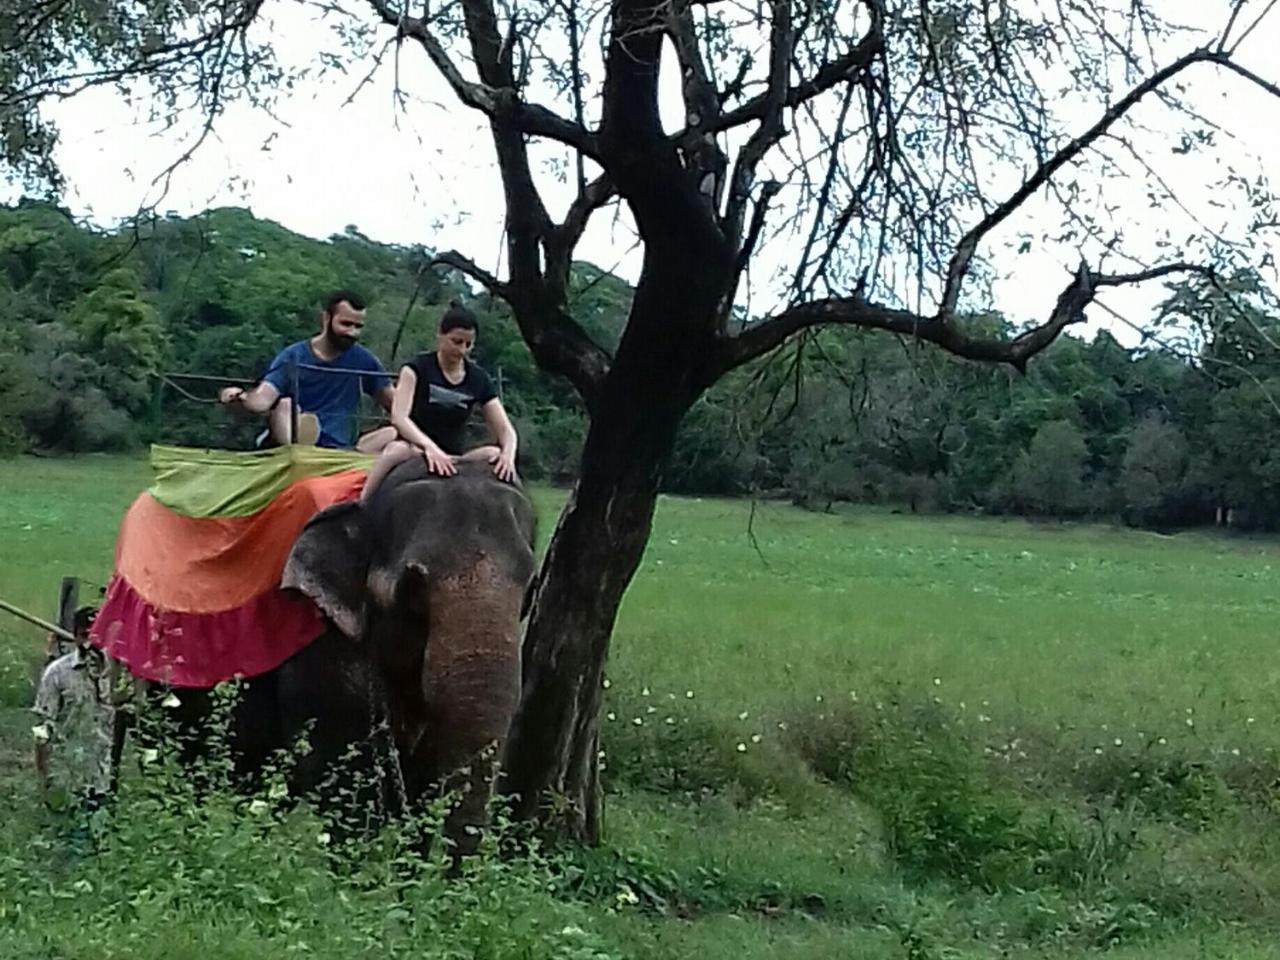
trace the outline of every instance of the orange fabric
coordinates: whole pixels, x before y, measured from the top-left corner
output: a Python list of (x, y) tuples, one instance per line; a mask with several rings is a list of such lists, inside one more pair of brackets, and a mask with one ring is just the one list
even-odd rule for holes
[(361, 468), (329, 476), (309, 477), (292, 483), (262, 510), (249, 516), (226, 518), (190, 518), (171, 511), (147, 493), (140, 494), (122, 520), (116, 547), (115, 568), (145, 602), (165, 611), (196, 613), (221, 612), (244, 604), (277, 585), (290, 549), (305, 523), (320, 509), (358, 496), (367, 472)]

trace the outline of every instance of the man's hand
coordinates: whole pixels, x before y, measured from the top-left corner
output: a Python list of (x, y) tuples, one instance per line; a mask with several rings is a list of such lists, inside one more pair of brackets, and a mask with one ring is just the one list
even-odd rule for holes
[(242, 387), (236, 386), (230, 386), (220, 390), (218, 396), (219, 402), (225, 405), (231, 405), (241, 403), (245, 395), (245, 391)]
[(436, 447), (432, 446), (422, 451), (430, 473), (437, 474), (444, 477), (454, 476), (457, 472), (455, 458)]
[(513, 482), (516, 476), (514, 460), (514, 454), (498, 449), (489, 455), (488, 460), (492, 466), (494, 474), (501, 480), (505, 482)]

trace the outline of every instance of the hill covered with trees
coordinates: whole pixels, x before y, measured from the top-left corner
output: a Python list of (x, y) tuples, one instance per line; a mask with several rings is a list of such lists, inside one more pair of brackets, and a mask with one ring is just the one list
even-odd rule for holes
[[(1171, 287), (1162, 314), (1181, 346), (1125, 347), (1104, 331), (1086, 340), (1066, 335), (1032, 363), (1027, 374), (974, 364), (882, 334), (848, 329), (821, 332), (732, 374), (698, 402), (688, 416), (665, 480), (669, 491), (712, 494), (782, 493), (817, 509), (841, 499), (889, 503), (912, 509), (973, 510), (1059, 517), (1116, 517), (1145, 526), (1168, 527), (1220, 522), (1274, 530), (1280, 521), (1280, 325), (1256, 305), (1257, 282), (1246, 275), (1225, 292), (1194, 281)], [(353, 227), (325, 241), (309, 239), (240, 209), (218, 209), (190, 219), (170, 216), (111, 232), (89, 230), (52, 205), (26, 202), (0, 209), (0, 448), (8, 452), (115, 450), (155, 441), (244, 446), (257, 425), (208, 403), (215, 385), (161, 375), (255, 378), (279, 346), (315, 331), (321, 297), (335, 287), (351, 287), (369, 298), (366, 344), (391, 367), (430, 344), (441, 306), (457, 296), (467, 299), (482, 319), (477, 361), (498, 375), (522, 436), (522, 469), (530, 476), (564, 479), (573, 474), (585, 420), (569, 385), (538, 371), (505, 308), (485, 296), (473, 297), (460, 277), (428, 267), (432, 250), (375, 243)], [(573, 276), (574, 317), (606, 348), (614, 347), (631, 299), (626, 283), (588, 264), (577, 264)], [(1010, 327), (1002, 317), (980, 318), (997, 333)]]

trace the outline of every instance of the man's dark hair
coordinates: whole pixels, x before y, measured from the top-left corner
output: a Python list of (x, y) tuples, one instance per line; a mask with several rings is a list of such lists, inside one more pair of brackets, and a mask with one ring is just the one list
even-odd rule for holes
[(478, 322), (474, 313), (455, 299), (442, 316), (439, 329), (441, 333), (447, 333), (456, 329), (464, 329), (473, 331), (478, 335)]
[(325, 316), (332, 317), (339, 304), (346, 302), (356, 311), (362, 311), (366, 309), (366, 303), (363, 297), (351, 290), (342, 289), (334, 291), (327, 296), (324, 306)]
[(92, 606), (84, 606), (79, 608), (74, 612), (71, 632), (78, 637), (87, 637), (90, 628), (97, 614), (97, 608)]

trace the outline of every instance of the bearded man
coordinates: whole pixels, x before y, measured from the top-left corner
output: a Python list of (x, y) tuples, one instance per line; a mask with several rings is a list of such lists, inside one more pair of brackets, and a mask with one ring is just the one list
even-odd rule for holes
[[(383, 444), (380, 430), (357, 443), (359, 398), (362, 392), (372, 397), (389, 412), (394, 392), (390, 377), (374, 355), (358, 343), (364, 324), (365, 301), (350, 290), (336, 290), (327, 297), (321, 313), (321, 329), (315, 336), (286, 346), (274, 357), (259, 383), (249, 390), (231, 386), (219, 391), (220, 402), (268, 417), (268, 429), (260, 440), (263, 445), (299, 443), (342, 449), (355, 447), (373, 453)], [(292, 435), (294, 403), (298, 408), (298, 437)], [(297, 397), (293, 396), (292, 370), (297, 367)]]

